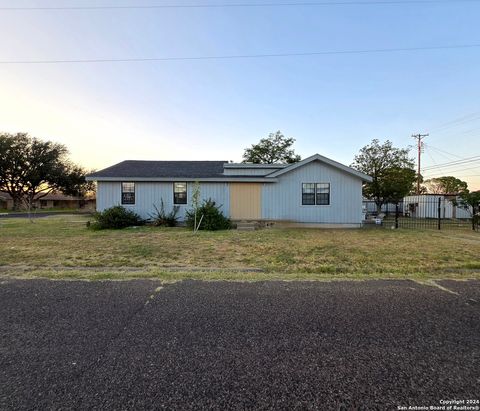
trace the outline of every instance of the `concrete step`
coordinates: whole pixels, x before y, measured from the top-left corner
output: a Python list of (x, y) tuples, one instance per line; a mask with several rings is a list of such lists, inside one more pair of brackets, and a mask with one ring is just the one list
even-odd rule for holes
[(236, 224), (237, 229), (241, 231), (251, 231), (260, 229), (264, 227), (261, 221), (253, 220), (238, 220), (233, 222)]
[(239, 221), (236, 223), (237, 229), (237, 230), (242, 231), (252, 231), (256, 230), (258, 225), (257, 222), (253, 221)]

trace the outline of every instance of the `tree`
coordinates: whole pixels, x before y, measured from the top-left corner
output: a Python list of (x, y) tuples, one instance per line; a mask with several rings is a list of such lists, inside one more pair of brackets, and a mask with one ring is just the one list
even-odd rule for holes
[(295, 154), (294, 150), (290, 148), (296, 140), (292, 138), (286, 138), (279, 130), (275, 133), (270, 133), (268, 138), (261, 139), (259, 143), (253, 145), (249, 148), (245, 149), (243, 156), (243, 162), (246, 163), (264, 164), (283, 163), (294, 163), (300, 161), (301, 157)]
[(466, 209), (471, 213), (472, 217), (472, 231), (479, 227), (480, 223), (480, 191), (473, 192), (469, 192), (465, 191), (465, 192), (460, 193), (459, 198), (455, 203), (460, 207)]
[(19, 209), (24, 202), (30, 210), (34, 200), (38, 200), (53, 191), (61, 191), (68, 195), (81, 195), (91, 188), (91, 184), (85, 182), (86, 170), (70, 162), (67, 157), (68, 149), (63, 145), (49, 141), (42, 141), (25, 133), (9, 134), (4, 132), (0, 137), (0, 190), (9, 193), (13, 199), (14, 209)]
[(464, 192), (468, 190), (468, 186), (467, 182), (461, 180), (455, 177), (451, 176), (442, 176), (444, 177), (433, 178), (425, 181), (424, 185), (427, 192), (433, 194), (458, 194)]
[(414, 161), (410, 158), (408, 149), (395, 148), (391, 142), (387, 141), (381, 145), (378, 139), (373, 139), (371, 144), (364, 147), (360, 150), (359, 154), (355, 156), (352, 166), (358, 170), (372, 177), (374, 181), (364, 184), (363, 190), (363, 194), (366, 198), (374, 200), (377, 207), (377, 212), (380, 213), (383, 204), (391, 202), (396, 203), (411, 192), (414, 186), (416, 179), (416, 173), (414, 167)]
[(200, 184), (198, 181), (195, 181), (193, 186), (192, 193), (192, 207), (194, 215), (194, 219), (193, 232), (195, 233), (198, 229), (199, 228), (197, 224), (198, 210), (200, 206), (200, 199), (201, 195)]

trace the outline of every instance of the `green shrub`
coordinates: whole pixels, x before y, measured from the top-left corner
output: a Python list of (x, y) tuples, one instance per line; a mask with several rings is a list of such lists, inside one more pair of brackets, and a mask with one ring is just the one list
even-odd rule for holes
[(130, 210), (128, 210), (121, 206), (115, 206), (104, 210), (105, 211), (100, 212), (96, 212), (93, 216), (95, 220), (90, 226), (91, 228), (96, 229), (119, 229), (134, 226), (144, 225), (144, 221), (134, 212)]
[(165, 211), (163, 199), (162, 198), (159, 210), (154, 203), (153, 207), (155, 208), (155, 213), (151, 214), (150, 215), (152, 225), (162, 227), (176, 227), (178, 218), (177, 215), (180, 207), (175, 205), (170, 213), (166, 213)]
[(473, 229), (479, 230), (480, 228), (480, 213), (478, 213), (472, 216), (472, 225)]
[[(227, 229), (231, 229), (231, 221), (226, 217), (223, 214), (220, 210), (221, 206), (216, 206), (216, 202), (211, 199), (203, 201), (202, 205), (197, 210), (197, 225), (201, 221), (199, 229), (202, 230), (210, 230), (210, 231)], [(185, 220), (187, 227), (194, 228), (195, 220), (195, 210), (193, 209), (186, 212)]]

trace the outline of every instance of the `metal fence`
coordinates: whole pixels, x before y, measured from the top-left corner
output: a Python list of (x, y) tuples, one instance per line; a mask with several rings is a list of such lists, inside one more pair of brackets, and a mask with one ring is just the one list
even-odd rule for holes
[(457, 205), (456, 199), (444, 196), (422, 195), (418, 196), (410, 196), (406, 197), (400, 202), (394, 205), (394, 211), (391, 206), (387, 206), (378, 216), (376, 212), (370, 213), (367, 212), (367, 218), (374, 219), (385, 227), (398, 228), (423, 229), (434, 229), (438, 230), (451, 229), (472, 229), (472, 221), (473, 215), (471, 209), (466, 209)]
[[(391, 203), (382, 204), (380, 213), (388, 216), (396, 213), (397, 207), (398, 207), (400, 213), (404, 212), (403, 211), (403, 202), (397, 204), (389, 202)], [(366, 215), (373, 216), (377, 216), (378, 212), (376, 203), (372, 200), (363, 200), (363, 210)]]

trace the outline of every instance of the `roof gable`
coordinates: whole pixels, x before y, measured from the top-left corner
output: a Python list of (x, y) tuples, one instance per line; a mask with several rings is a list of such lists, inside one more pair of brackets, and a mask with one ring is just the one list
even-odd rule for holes
[(371, 182), (372, 178), (365, 174), (350, 167), (344, 165), (321, 155), (316, 154), (298, 162), (290, 165), (282, 169), (276, 171), (272, 173), (268, 174), (268, 177), (277, 177), (303, 166), (315, 161), (319, 161), (349, 174), (353, 176), (361, 179), (366, 182)]

